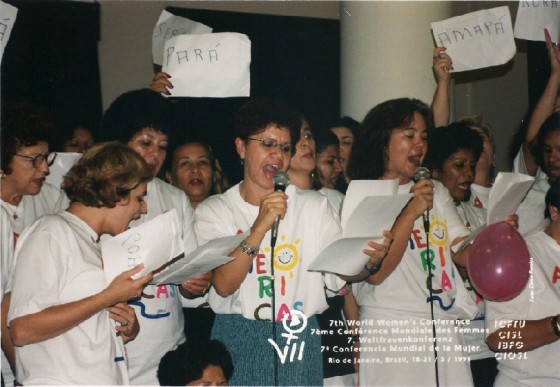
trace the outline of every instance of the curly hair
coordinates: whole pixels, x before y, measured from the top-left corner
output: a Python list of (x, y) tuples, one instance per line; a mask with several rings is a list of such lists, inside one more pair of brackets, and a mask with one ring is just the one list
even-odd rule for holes
[(560, 111), (557, 111), (549, 116), (541, 126), (538, 134), (537, 141), (531, 149), (531, 153), (535, 158), (536, 163), (543, 171), (547, 172), (545, 168), (544, 157), (544, 151), (545, 141), (548, 134), (554, 131), (560, 130)]
[(432, 171), (442, 171), (443, 165), (446, 160), (458, 151), (463, 150), (472, 151), (476, 162), (482, 153), (483, 147), (483, 139), (479, 132), (463, 123), (455, 122), (447, 126), (434, 129), (429, 132), (428, 140), (429, 146), (427, 154), (423, 165)]
[(347, 169), (348, 176), (352, 179), (380, 179), (385, 172), (387, 159), (387, 151), (391, 135), (394, 129), (410, 124), (414, 118), (414, 112), (418, 113), (425, 119), (428, 131), (433, 127), (433, 121), (430, 109), (425, 103), (417, 99), (405, 98), (400, 98), (382, 102), (369, 111), (363, 121), (351, 152)]
[(20, 101), (16, 102), (3, 103), (1, 110), (1, 129), (0, 133), (1, 159), (1, 164), (0, 169), (7, 175), (12, 173), (10, 165), (14, 155), (18, 152), (21, 147), (29, 147), (34, 146), (41, 142), (49, 143), (51, 139), (51, 135), (55, 128), (53, 120), (51, 116), (47, 110), (43, 108), (26, 101)]
[(104, 207), (113, 208), (119, 200), (127, 198), (130, 192), (141, 184), (150, 181), (152, 177), (151, 170), (142, 157), (127, 146), (116, 141), (98, 144), (87, 150), (64, 177), (62, 187), (71, 202), (78, 202), (87, 206), (99, 208)]
[(290, 132), (292, 148), (292, 156), (295, 152), (295, 145), (299, 136), (302, 120), (302, 115), (285, 103), (281, 101), (269, 98), (260, 97), (253, 98), (243, 104), (237, 112), (236, 121), (236, 128), (237, 136), (245, 141), (252, 135), (263, 132), (267, 127), (272, 126), (280, 128), (287, 128)]
[(122, 94), (113, 102), (105, 112), (101, 122), (101, 137), (102, 141), (110, 141), (115, 140), (125, 144), (132, 140), (137, 133), (145, 128), (149, 128), (161, 132), (170, 136), (172, 133), (172, 107), (167, 98), (156, 92), (148, 89), (139, 89)]
[(203, 372), (208, 366), (213, 365), (221, 368), (227, 382), (233, 374), (234, 368), (231, 356), (224, 344), (216, 340), (210, 340), (196, 347), (183, 343), (174, 350), (167, 353), (161, 360), (158, 369), (158, 378), (160, 385), (171, 386), (185, 386), (192, 382), (202, 378)]

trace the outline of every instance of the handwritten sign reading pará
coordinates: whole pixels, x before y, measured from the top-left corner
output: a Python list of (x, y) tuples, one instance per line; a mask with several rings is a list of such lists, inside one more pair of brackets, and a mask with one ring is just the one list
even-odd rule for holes
[(15, 22), (18, 10), (11, 5), (4, 2), (0, 1), (0, 63), (3, 56), (4, 49), (7, 44), (12, 30)]
[(152, 43), (152, 51), (153, 61), (155, 64), (162, 65), (164, 56), (164, 52), (165, 40), (178, 35), (189, 34), (197, 34), (210, 33), (212, 32), (212, 28), (198, 22), (182, 17), (173, 15), (167, 11), (163, 10), (153, 30)]
[(560, 34), (560, 1), (540, 0), (533, 0), (531, 1), (520, 1), (516, 18), (514, 32), (515, 37), (519, 39), (538, 41), (545, 41), (543, 29), (547, 28), (551, 36), (553, 42), (558, 42)]
[(508, 6), (504, 6), (491, 9), (479, 11), (437, 22), (431, 23), (434, 38), (437, 46), (447, 48), (447, 53), (452, 59), (455, 72), (477, 69), (504, 64), (513, 58), (516, 51), (510, 14)]
[(214, 33), (215, 34), (180, 35), (166, 40), (162, 70), (170, 75), (174, 87), (170, 90), (172, 96), (205, 97), (237, 97), (250, 95), (250, 77), (251, 43), (247, 35), (236, 33)]

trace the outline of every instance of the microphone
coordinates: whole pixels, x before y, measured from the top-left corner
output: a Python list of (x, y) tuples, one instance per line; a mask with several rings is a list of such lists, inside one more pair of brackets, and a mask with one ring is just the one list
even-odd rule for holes
[[(277, 171), (273, 178), (274, 187), (274, 191), (278, 191), (285, 192), (286, 188), (290, 183), (289, 177), (286, 172)], [(272, 228), (271, 241), (271, 245), (274, 246), (277, 238), (278, 230), (280, 219), (281, 218), (277, 217), (274, 223)]]
[[(413, 178), (412, 178), (415, 183), (423, 179), (430, 179), (430, 172), (428, 168), (424, 167), (418, 167), (415, 171)], [(422, 215), (423, 219), (423, 223), (426, 233), (430, 232), (429, 231), (429, 209), (427, 209)]]

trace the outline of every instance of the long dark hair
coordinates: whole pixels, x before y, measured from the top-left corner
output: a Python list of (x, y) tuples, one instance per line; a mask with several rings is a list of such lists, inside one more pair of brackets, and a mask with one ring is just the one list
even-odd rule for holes
[(419, 113), (425, 119), (428, 131), (433, 128), (433, 121), (430, 109), (425, 103), (417, 99), (405, 98), (399, 98), (380, 103), (369, 111), (362, 123), (351, 153), (347, 170), (347, 174), (352, 180), (377, 179), (381, 178), (386, 171), (387, 153), (390, 138), (394, 129), (405, 126), (413, 121), (415, 112)]

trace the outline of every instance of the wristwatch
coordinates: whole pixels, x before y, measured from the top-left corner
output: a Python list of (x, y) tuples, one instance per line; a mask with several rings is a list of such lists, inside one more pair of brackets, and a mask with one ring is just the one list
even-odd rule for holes
[(379, 263), (371, 268), (368, 268), (366, 263), (362, 270), (363, 272), (367, 274), (367, 276), (366, 278), (372, 275), (373, 275), (379, 271), (382, 265), (382, 261), (379, 262)]
[(560, 324), (559, 319), (560, 315), (557, 315), (553, 317), (552, 316), (551, 321), (552, 329), (556, 336), (560, 337)]
[(246, 239), (242, 241), (241, 241), (239, 245), (240, 249), (250, 257), (253, 258), (258, 254), (259, 249), (257, 248), (252, 247), (247, 244)]

